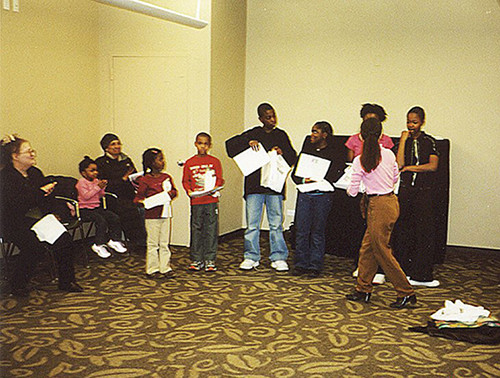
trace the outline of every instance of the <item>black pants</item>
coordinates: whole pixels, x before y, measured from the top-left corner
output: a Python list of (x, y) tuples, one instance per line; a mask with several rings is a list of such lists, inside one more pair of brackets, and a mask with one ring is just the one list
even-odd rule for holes
[(94, 222), (96, 229), (95, 243), (99, 245), (107, 243), (111, 239), (118, 242), (121, 238), (121, 234), (120, 219), (117, 214), (109, 210), (106, 210), (101, 207), (93, 209), (81, 209), (80, 212), (82, 220)]
[(425, 188), (401, 187), (398, 195), (400, 206), (400, 217), (395, 227), (393, 242), (396, 256), (406, 274), (410, 276), (412, 280), (428, 282), (433, 280), (433, 265), (435, 248), (434, 235), (435, 230), (434, 223), (434, 216), (432, 200), (432, 189)]
[(139, 246), (146, 246), (146, 233), (144, 217), (139, 210), (136, 204), (134, 204), (132, 200), (126, 199), (108, 199), (108, 208), (113, 212), (119, 216), (121, 227), (123, 230), (127, 239)]
[(9, 239), (19, 248), (20, 252), (16, 260), (13, 273), (11, 279), (11, 288), (14, 290), (21, 290), (26, 288), (32, 277), (38, 264), (43, 256), (43, 249), (47, 248), (53, 251), (58, 270), (59, 286), (66, 286), (75, 280), (73, 257), (74, 245), (71, 236), (66, 232), (52, 245), (46, 243), (40, 242), (33, 231), (29, 230), (17, 230), (14, 234), (9, 235)]

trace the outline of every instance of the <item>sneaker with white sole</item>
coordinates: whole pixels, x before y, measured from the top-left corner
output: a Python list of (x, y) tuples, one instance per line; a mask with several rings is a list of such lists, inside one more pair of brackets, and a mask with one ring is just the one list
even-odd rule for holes
[(374, 277), (372, 281), (372, 284), (382, 285), (383, 284), (386, 282), (385, 275), (383, 274), (377, 273)]
[(289, 269), (288, 265), (285, 260), (278, 260), (271, 262), (271, 267), (277, 271), (288, 271)]
[(117, 241), (109, 240), (107, 244), (107, 246), (108, 246), (116, 252), (119, 253), (123, 253), (127, 252), (127, 249), (121, 241)]
[(258, 267), (260, 262), (249, 259), (243, 259), (245, 260), (241, 263), (239, 268), (243, 270), (251, 270)]
[(100, 257), (105, 259), (111, 256), (111, 253), (107, 250), (105, 245), (99, 245), (93, 244), (91, 247), (92, 251), (94, 252)]
[(412, 286), (422, 286), (431, 288), (438, 287), (440, 284), (441, 283), (437, 280), (429, 281), (417, 281), (410, 279), (409, 282)]

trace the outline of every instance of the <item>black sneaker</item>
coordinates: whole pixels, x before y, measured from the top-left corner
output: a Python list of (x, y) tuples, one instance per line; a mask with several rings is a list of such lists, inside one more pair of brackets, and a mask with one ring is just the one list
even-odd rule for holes
[(311, 269), (309, 270), (308, 271), (308, 277), (311, 278), (318, 278), (321, 274), (321, 272), (319, 270)]
[(303, 275), (307, 273), (307, 270), (299, 267), (295, 267), (291, 272), (291, 275), (294, 276), (299, 276)]
[(217, 268), (214, 261), (206, 261), (205, 266), (205, 271), (208, 272), (213, 272), (217, 271)]
[(193, 261), (188, 268), (189, 271), (199, 271), (203, 269), (204, 265), (205, 264), (201, 261)]
[(163, 274), (163, 278), (170, 279), (175, 278), (176, 276), (173, 270), (170, 270)]

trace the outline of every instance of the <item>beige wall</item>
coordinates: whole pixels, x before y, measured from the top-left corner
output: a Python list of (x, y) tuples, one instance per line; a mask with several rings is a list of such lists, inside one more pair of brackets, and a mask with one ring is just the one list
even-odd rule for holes
[[(299, 0), (280, 0), (266, 1), (248, 0), (246, 87), (246, 126), (257, 124), (255, 109), (261, 101), (269, 101), (276, 106), (280, 125), (286, 129), (298, 149), (315, 120), (325, 119), (331, 121), (337, 134), (352, 134), (358, 131), (360, 123), (359, 110), (363, 102), (375, 102), (383, 105), (390, 115), (384, 126), (387, 134), (398, 137), (405, 126), (405, 113), (411, 106), (421, 105), (429, 115), (425, 129), (431, 134), (451, 139), (451, 186), (449, 244), (500, 248), (498, 225), (500, 218), (499, 170), (496, 165), (500, 157), (496, 134), (499, 129), (500, 79), (500, 6), (496, 0), (456, 0), (405, 2), (394, 0), (363, 1)], [(294, 209), (295, 194), (290, 181), (286, 209)]]
[(77, 165), (85, 154), (92, 154), (98, 151), (94, 142), (98, 136), (98, 104), (97, 48), (98, 32), (94, 2), (77, 0), (22, 0), (20, 4), (20, 13), (1, 9), (1, 27), (0, 126), (2, 135), (8, 133), (17, 133), (31, 141), (38, 154), (38, 163), (45, 174), (59, 173), (73, 175), (78, 175)]
[(246, 1), (223, 1), (217, 0), (212, 2), (211, 71), (211, 101), (210, 128), (214, 143), (212, 153), (220, 159), (223, 165), (226, 184), (221, 196), (220, 207), (220, 233), (224, 234), (241, 228), (241, 219), (243, 210), (242, 193), (243, 180), (240, 171), (232, 160), (228, 158), (225, 149), (224, 141), (234, 135), (243, 131), (244, 119), (245, 54), (246, 24)]

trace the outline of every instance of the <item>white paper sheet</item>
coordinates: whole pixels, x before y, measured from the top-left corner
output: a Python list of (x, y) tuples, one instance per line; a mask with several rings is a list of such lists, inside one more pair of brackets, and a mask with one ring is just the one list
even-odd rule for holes
[(144, 201), (144, 205), (146, 209), (150, 209), (158, 206), (162, 206), (171, 201), (170, 197), (167, 192), (163, 191), (164, 192), (161, 192), (146, 198)]
[(43, 242), (47, 242), (50, 244), (54, 244), (65, 231), (66, 233), (66, 229), (62, 223), (52, 214), (48, 214), (42, 218), (30, 228), (36, 233), (38, 239)]
[(283, 156), (276, 154), (278, 153), (274, 150), (268, 153), (270, 160), (270, 162), (262, 167), (261, 176), (261, 186), (270, 188), (274, 191), (278, 192), (282, 191), (286, 181), (286, 179), (291, 168), (283, 157)]
[[(347, 190), (347, 189), (351, 182), (352, 172), (352, 163), (346, 163), (347, 167), (345, 168), (344, 173), (337, 182), (334, 183), (335, 188), (340, 189)], [(362, 181), (360, 183), (359, 193), (364, 193), (366, 189)]]
[(266, 151), (263, 146), (259, 142), (259, 150), (255, 151), (251, 148), (249, 148), (237, 155), (233, 158), (242, 172), (245, 177), (256, 171), (262, 167), (270, 161), (270, 159)]
[(172, 216), (171, 211), (170, 203), (171, 199), (168, 193), (172, 188), (172, 186), (169, 180), (165, 180), (163, 183), (163, 191), (161, 192), (146, 198), (144, 201), (144, 208), (149, 209), (159, 206), (163, 206), (163, 210), (161, 216), (163, 218), (167, 218)]
[(296, 176), (304, 178), (309, 178), (316, 181), (319, 181), (324, 179), (326, 175), (331, 164), (330, 160), (322, 158), (307, 154), (302, 153), (300, 155), (295, 173)]
[(137, 172), (129, 175), (128, 178), (131, 182), (135, 183), (138, 178), (143, 176), (144, 174), (144, 173), (142, 170), (141, 172)]
[(220, 190), (224, 188), (224, 186), (223, 185), (214, 188), (210, 190), (196, 191), (191, 192), (190, 196), (191, 198), (195, 198), (207, 195), (211, 195), (215, 194)]
[(317, 190), (323, 192), (333, 192), (334, 188), (329, 182), (325, 180), (322, 180), (317, 182), (307, 183), (297, 185), (297, 189), (301, 192), (303, 193), (315, 191)]

